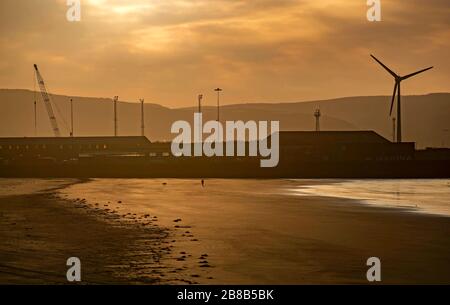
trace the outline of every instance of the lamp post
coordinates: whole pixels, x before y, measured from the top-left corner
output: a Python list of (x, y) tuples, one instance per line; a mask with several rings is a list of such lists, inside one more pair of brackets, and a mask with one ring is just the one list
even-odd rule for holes
[(203, 94), (199, 94), (198, 97), (198, 116), (200, 116), (200, 118), (198, 121), (199, 128), (198, 129), (198, 140), (200, 141), (200, 145), (204, 144), (203, 143), (202, 132), (202, 121), (201, 117), (202, 113), (201, 104), (203, 98)]
[(199, 94), (198, 97), (198, 113), (201, 113), (201, 102), (203, 98), (203, 94)]
[(141, 107), (141, 136), (145, 136), (145, 129), (144, 112), (144, 99), (140, 99)]
[(220, 92), (224, 90), (220, 88), (217, 88), (213, 90), (217, 92), (217, 122), (221, 121), (220, 120), (220, 105), (219, 101), (220, 97)]
[(71, 97), (70, 101), (71, 115), (71, 130), (70, 135), (72, 138), (74, 134), (73, 119), (73, 100)]
[(119, 97), (118, 96), (114, 96), (113, 102), (114, 104), (114, 136), (116, 136), (118, 135), (117, 112), (117, 102)]

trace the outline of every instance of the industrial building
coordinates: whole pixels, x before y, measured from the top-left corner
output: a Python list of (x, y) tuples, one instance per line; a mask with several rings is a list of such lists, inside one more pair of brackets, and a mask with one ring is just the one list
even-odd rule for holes
[[(303, 131), (280, 131), (280, 157), (288, 159), (309, 160), (404, 160), (414, 159), (414, 143), (393, 143), (372, 131), (323, 131), (319, 132)], [(56, 161), (75, 159), (82, 157), (111, 156), (144, 156), (148, 157), (171, 156), (169, 142), (151, 142), (144, 136), (108, 136), (104, 137), (44, 137), (0, 138), (0, 159), (7, 160), (50, 158)]]
[(414, 159), (415, 149), (415, 143), (411, 142), (393, 143), (373, 131), (318, 131), (314, 132), (306, 131), (285, 131), (280, 133), (280, 158), (293, 159), (300, 161), (345, 161), (398, 160), (410, 160)]
[(48, 137), (0, 138), (0, 176), (89, 177), (215, 177), (276, 178), (287, 177), (298, 178), (379, 177), (450, 177), (450, 150), (435, 150), (416, 151), (414, 143), (394, 143), (371, 131), (282, 131), (279, 138), (280, 152), (279, 165), (273, 168), (259, 168), (260, 156), (233, 157), (176, 157), (171, 154), (171, 142), (151, 142), (144, 136), (74, 137)]

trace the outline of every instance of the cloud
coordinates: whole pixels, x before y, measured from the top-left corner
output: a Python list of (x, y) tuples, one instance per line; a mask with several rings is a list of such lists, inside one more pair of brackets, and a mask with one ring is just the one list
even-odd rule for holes
[(406, 93), (421, 93), (433, 91), (448, 91), (450, 64), (447, 53), (449, 46), (449, 14), (450, 6), (446, 0), (382, 1), (382, 22), (372, 24), (366, 20), (366, 1), (352, 0), (255, 0), (82, 0), (82, 22), (70, 23), (65, 20), (66, 4), (61, 0), (1, 0), (0, 70), (0, 84), (4, 87), (32, 87), (32, 62), (40, 65), (51, 89), (57, 92), (78, 95), (110, 96), (119, 95), (125, 99), (136, 100), (140, 97), (169, 106), (184, 106), (192, 104), (197, 93), (204, 92), (207, 98), (218, 85), (224, 88), (224, 102), (304, 100), (353, 95), (388, 94), (392, 87), (389, 78), (372, 62), (368, 55), (374, 52), (400, 73), (413, 71), (423, 66), (436, 65), (436, 70), (408, 83)]

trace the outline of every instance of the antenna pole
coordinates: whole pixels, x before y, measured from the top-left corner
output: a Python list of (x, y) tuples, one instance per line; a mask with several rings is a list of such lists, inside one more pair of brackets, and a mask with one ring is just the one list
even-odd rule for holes
[(114, 136), (116, 136), (118, 135), (117, 116), (117, 106), (118, 96), (114, 96), (113, 102), (114, 108)]
[(319, 108), (315, 111), (314, 115), (316, 119), (316, 128), (315, 126), (316, 132), (318, 132), (320, 131), (320, 121), (321, 113)]
[(37, 103), (35, 98), (34, 103), (34, 134), (36, 138), (37, 135)]
[(220, 88), (217, 88), (213, 90), (217, 92), (217, 122), (220, 122), (220, 104), (219, 102), (220, 98), (220, 92), (224, 90)]
[(144, 114), (144, 99), (140, 99), (141, 107), (141, 136), (145, 136), (145, 131)]
[(201, 102), (203, 98), (203, 96), (204, 95), (200, 94), (198, 96), (198, 113), (201, 113)]
[[(200, 145), (204, 144), (203, 143), (202, 128), (202, 121), (200, 118), (199, 122), (198, 131), (198, 138), (200, 141)], [(203, 98), (203, 94), (199, 94), (198, 97), (198, 111), (199, 115), (202, 115), (201, 110), (202, 112), (201, 103)]]
[(71, 117), (71, 130), (70, 135), (72, 138), (74, 134), (73, 119), (73, 100), (71, 97), (70, 101)]

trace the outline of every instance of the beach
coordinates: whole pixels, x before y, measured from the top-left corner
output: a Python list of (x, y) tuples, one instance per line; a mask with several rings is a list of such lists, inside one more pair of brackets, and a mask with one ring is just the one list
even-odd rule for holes
[(55, 196), (57, 190), (72, 184), (87, 182), (82, 181), (60, 181), (56, 184), (40, 183), (41, 188), (28, 186), (32, 183), (24, 183), (29, 187), (24, 187), (20, 183), (11, 191), (12, 195), (0, 197), (0, 284), (67, 284), (66, 274), (67, 270), (66, 261), (69, 257), (78, 257), (81, 261), (82, 283), (95, 284), (161, 284), (196, 283), (191, 277), (185, 274), (186, 280), (177, 276), (184, 270), (174, 270), (161, 261), (165, 253), (171, 250), (167, 240), (168, 232), (153, 225), (143, 226), (124, 222), (112, 213), (108, 213), (103, 210), (88, 209), (82, 201), (63, 200)]
[(74, 179), (58, 181), (41, 189), (24, 190), (2, 194), (0, 202), (0, 284), (66, 284), (67, 258), (75, 256), (80, 258), (82, 265), (82, 283), (91, 284), (125, 283), (134, 284), (366, 284), (367, 259), (374, 256), (380, 258), (382, 267), (382, 284), (450, 284), (450, 216), (418, 213), (406, 208), (383, 207), (363, 204), (357, 200), (308, 194), (301, 196), (286, 195), (287, 190), (295, 186), (317, 184), (317, 181), (211, 179), (205, 181), (204, 188), (197, 179), (108, 179), (78, 180)]

